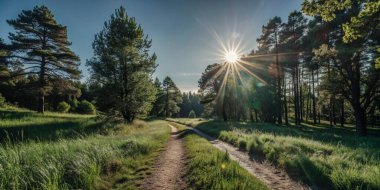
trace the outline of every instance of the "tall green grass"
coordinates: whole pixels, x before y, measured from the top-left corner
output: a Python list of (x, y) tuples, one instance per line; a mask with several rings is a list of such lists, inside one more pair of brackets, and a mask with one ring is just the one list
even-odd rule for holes
[[(164, 121), (155, 121), (146, 123), (141, 121), (128, 125), (121, 124), (117, 125), (111, 124), (106, 125), (89, 116), (49, 113), (43, 115), (25, 110), (0, 110), (2, 129), (18, 129), (22, 122), (23, 130), (30, 130), (28, 136), (24, 136), (23, 140), (17, 139), (11, 139), (15, 136), (7, 136), (8, 140), (3, 141), (0, 147), (0, 189), (14, 190), (23, 189), (122, 189), (136, 189), (149, 171), (159, 153), (160, 149), (164, 147), (169, 137), (169, 129)], [(53, 137), (50, 132), (57, 132)]]
[(101, 120), (97, 120), (94, 115), (66, 114), (47, 112), (43, 114), (38, 113), (28, 110), (16, 108), (11, 109), (7, 108), (0, 108), (0, 142), (9, 141), (15, 142), (31, 140), (36, 140), (41, 141), (45, 140), (49, 141), (61, 138), (76, 137), (84, 135), (91, 132), (96, 133), (100, 131), (98, 129), (104, 126)]
[[(263, 157), (271, 162), (276, 166), (284, 168), (290, 175), (307, 183), (313, 186), (326, 189), (380, 189), (380, 139), (377, 137), (359, 137), (348, 128), (329, 128), (322, 126), (308, 126), (293, 127), (277, 126), (263, 123), (259, 124), (255, 124), (232, 122), (228, 123), (211, 121), (209, 122), (198, 122), (191, 120), (192, 124), (200, 130), (211, 135), (249, 152), (250, 154)], [(188, 119), (183, 122), (189, 122)]]

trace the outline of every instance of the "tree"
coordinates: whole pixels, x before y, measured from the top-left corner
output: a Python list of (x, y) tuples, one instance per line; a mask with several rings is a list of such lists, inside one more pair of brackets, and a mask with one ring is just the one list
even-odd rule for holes
[(188, 118), (196, 118), (196, 114), (194, 110), (191, 110), (189, 113)]
[(281, 90), (282, 82), (282, 71), (281, 67), (279, 63), (279, 52), (280, 32), (282, 24), (281, 18), (277, 16), (269, 20), (268, 24), (262, 27), (262, 35), (257, 40), (258, 43), (260, 48), (260, 51), (266, 51), (266, 53), (274, 53), (275, 55), (275, 69), (274, 76), (276, 79), (276, 100), (277, 110), (276, 108), (277, 116), (277, 120), (279, 124), (282, 124), (282, 88)]
[(189, 113), (192, 109), (192, 104), (189, 97), (191, 95), (191, 91), (190, 94), (185, 92), (183, 92), (182, 95), (182, 103), (180, 105), (180, 117), (188, 117)]
[(165, 117), (170, 117), (179, 112), (180, 110), (179, 104), (183, 103), (182, 102), (182, 98), (180, 90), (178, 88), (172, 79), (168, 76), (164, 79), (162, 86), (163, 86), (164, 97), (163, 102), (164, 100), (164, 109)]
[(70, 109), (71, 106), (67, 103), (63, 101), (59, 103), (57, 107), (57, 111), (64, 113), (67, 113)]
[(162, 85), (158, 78), (156, 78), (154, 84), (155, 87), (157, 91), (156, 98), (156, 99), (153, 104), (152, 110), (151, 111), (151, 115), (158, 116), (162, 116), (165, 114), (163, 113), (164, 107), (164, 93), (162, 87)]
[(44, 112), (45, 96), (49, 94), (51, 87), (56, 81), (63, 80), (75, 80), (79, 79), (80, 72), (78, 69), (78, 65), (79, 57), (72, 52), (69, 47), (71, 44), (67, 38), (67, 27), (57, 23), (51, 11), (46, 6), (37, 6), (32, 10), (25, 10), (20, 13), (17, 19), (7, 20), (7, 23), (15, 29), (16, 33), (10, 33), (9, 38), (12, 43), (10, 46), (11, 54), (9, 58), (14, 60), (9, 63), (17, 64), (19, 61), (23, 66), (18, 71), (13, 73), (11, 77), (14, 77), (22, 75), (34, 75), (38, 76), (38, 86), (37, 84), (39, 101), (38, 111), (42, 113)]
[(120, 7), (105, 24), (103, 30), (96, 35), (93, 43), (94, 53), (94, 57), (86, 63), (91, 67), (92, 76), (92, 80), (97, 82), (99, 85), (96, 95), (96, 101), (100, 109), (117, 114), (121, 114), (125, 122), (132, 122), (138, 115), (145, 115), (150, 112), (152, 105), (156, 98), (157, 90), (154, 85), (151, 77), (156, 67), (156, 54), (150, 55), (149, 50), (152, 42), (144, 33), (142, 28), (137, 23), (133, 17), (129, 17), (123, 7)]
[(293, 81), (294, 98), (295, 116), (295, 123), (299, 125), (302, 120), (302, 84), (299, 84), (300, 78), (300, 67), (299, 69), (300, 61), (300, 57), (298, 52), (302, 52), (302, 38), (305, 31), (307, 20), (300, 11), (294, 11), (289, 14), (287, 22), (282, 25), (282, 29), (280, 33), (280, 36), (282, 53), (290, 53), (285, 58), (285, 62), (283, 62), (284, 67), (289, 67)]
[(6, 63), (6, 58), (9, 53), (7, 50), (7, 46), (4, 44), (2, 39), (0, 37), (0, 81), (3, 81), (4, 79), (9, 77), (9, 70)]
[(340, 75), (334, 77), (334, 81), (328, 76), (327, 81), (336, 83), (335, 89), (339, 91), (344, 98), (349, 101), (354, 111), (357, 132), (361, 135), (367, 135), (367, 111), (370, 106), (379, 96), (378, 90), (380, 87), (380, 70), (377, 70), (375, 66), (377, 54), (376, 48), (372, 47), (378, 47), (379, 41), (378, 25), (367, 24), (370, 30), (363, 31), (355, 29), (359, 18), (363, 19), (367, 18), (369, 20), (379, 17), (379, 10), (378, 1), (367, 1), (361, 0), (357, 1), (339, 0), (305, 0), (302, 8), (304, 12), (312, 16), (321, 16), (325, 22), (330, 25), (329, 40), (326, 44), (321, 46), (315, 55), (319, 59), (323, 59), (330, 56), (332, 52), (335, 52), (334, 59), (330, 60), (327, 65), (329, 70)]

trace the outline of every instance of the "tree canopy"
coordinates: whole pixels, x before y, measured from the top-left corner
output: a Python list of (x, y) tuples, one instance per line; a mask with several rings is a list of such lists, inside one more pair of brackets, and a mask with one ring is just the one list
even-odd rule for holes
[(96, 35), (93, 45), (94, 51), (94, 57), (86, 63), (91, 67), (92, 78), (91, 79), (97, 86), (96, 101), (100, 109), (122, 115), (125, 121), (132, 122), (138, 116), (148, 114), (152, 108), (152, 104), (155, 100), (157, 91), (152, 81), (151, 76), (156, 67), (156, 54), (149, 55), (149, 51), (152, 42), (144, 33), (141, 27), (136, 21), (134, 17), (129, 17), (123, 7), (119, 7), (105, 24), (103, 30)]

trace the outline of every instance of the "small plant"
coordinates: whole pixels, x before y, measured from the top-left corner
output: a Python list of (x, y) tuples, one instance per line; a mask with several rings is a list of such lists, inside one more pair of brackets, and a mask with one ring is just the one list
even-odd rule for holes
[(238, 142), (238, 146), (240, 150), (246, 150), (247, 146), (247, 141), (245, 140), (247, 139), (239, 138)]
[(5, 99), (0, 92), (0, 107), (5, 107), (6, 106)]
[(63, 113), (67, 113), (70, 109), (71, 106), (67, 103), (63, 101), (59, 103), (57, 107), (57, 111)]
[(70, 107), (70, 111), (72, 112), (76, 112), (78, 108), (80, 102), (74, 97), (72, 100), (70, 97), (69, 101)]
[(80, 102), (78, 106), (77, 111), (78, 113), (87, 114), (94, 114), (96, 113), (96, 109), (94, 105), (86, 100), (84, 100)]
[(189, 113), (188, 118), (196, 118), (196, 114), (194, 110), (191, 110)]

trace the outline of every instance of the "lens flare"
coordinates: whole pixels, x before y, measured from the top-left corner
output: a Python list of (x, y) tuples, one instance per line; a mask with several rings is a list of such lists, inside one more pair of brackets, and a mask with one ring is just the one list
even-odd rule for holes
[(237, 62), (239, 58), (236, 52), (232, 51), (228, 52), (227, 52), (225, 56), (225, 59), (227, 63), (235, 63)]

